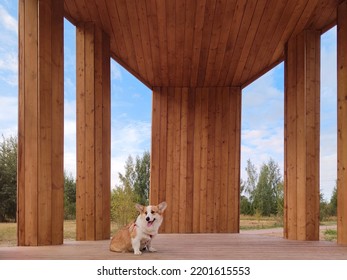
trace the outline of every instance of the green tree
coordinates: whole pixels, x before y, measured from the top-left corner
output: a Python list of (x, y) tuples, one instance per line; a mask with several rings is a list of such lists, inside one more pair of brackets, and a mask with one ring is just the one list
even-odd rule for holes
[(137, 197), (133, 189), (129, 186), (118, 186), (112, 190), (111, 197), (111, 219), (117, 223), (120, 226), (124, 225), (135, 219), (137, 211), (135, 208), (135, 204), (137, 199)]
[[(272, 158), (266, 163), (262, 164), (259, 175), (254, 164), (248, 159), (246, 170), (248, 176), (243, 188), (249, 196), (249, 203), (251, 204), (251, 208), (250, 212), (253, 214), (257, 212), (264, 216), (268, 216), (273, 214), (278, 215), (283, 215), (283, 204), (284, 200), (283, 183), (282, 177), (280, 173), (280, 169), (277, 163)], [(242, 211), (248, 211), (249, 207), (245, 198), (241, 196)]]
[(5, 138), (3, 135), (3, 139), (0, 145), (0, 222), (11, 220), (16, 220), (16, 212), (17, 182), (17, 137), (11, 137)]
[(136, 160), (135, 169), (135, 173), (134, 190), (135, 192), (138, 196), (138, 202), (143, 205), (144, 205), (148, 204), (150, 181), (150, 154), (147, 150), (143, 155), (142, 157), (137, 156)]
[(329, 205), (329, 215), (332, 216), (337, 216), (337, 187), (335, 183), (335, 186), (333, 190)]
[(325, 220), (329, 215), (329, 206), (322, 193), (320, 193), (320, 221)]
[(148, 202), (150, 175), (150, 156), (149, 152), (145, 152), (142, 157), (138, 156), (137, 155), (135, 163), (131, 155), (129, 155), (125, 163), (125, 170), (124, 175), (120, 173), (119, 174), (120, 185), (113, 189), (111, 195), (111, 216), (114, 221), (121, 225), (125, 224), (136, 217), (135, 203), (147, 204)]
[(64, 219), (71, 220), (75, 219), (76, 217), (76, 182), (72, 175), (67, 175), (64, 171)]
[(136, 157), (135, 164), (131, 155), (129, 155), (126, 161), (125, 166), (125, 175), (119, 173), (119, 177), (121, 184), (122, 188), (129, 187), (135, 192), (137, 197), (135, 202), (142, 204), (147, 204), (149, 195), (150, 175), (150, 153), (147, 151), (143, 153), (142, 157), (138, 156)]

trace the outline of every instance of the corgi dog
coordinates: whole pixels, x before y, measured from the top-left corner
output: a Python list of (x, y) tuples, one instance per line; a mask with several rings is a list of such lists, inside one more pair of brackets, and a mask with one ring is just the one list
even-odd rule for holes
[(137, 255), (142, 255), (142, 250), (146, 249), (151, 252), (157, 251), (151, 246), (151, 242), (154, 236), (158, 234), (159, 228), (163, 220), (163, 214), (167, 206), (167, 202), (163, 202), (159, 204), (154, 206), (154, 205), (145, 206), (137, 204), (135, 206), (139, 213), (139, 214), (135, 222), (131, 223), (124, 227), (120, 230), (112, 237), (110, 245), (110, 250), (116, 252), (129, 252), (133, 251)]

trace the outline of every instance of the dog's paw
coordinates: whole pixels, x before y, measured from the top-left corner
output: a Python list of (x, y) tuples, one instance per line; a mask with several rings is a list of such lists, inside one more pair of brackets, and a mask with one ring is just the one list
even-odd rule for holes
[(138, 250), (133, 252), (135, 253), (133, 254), (137, 255), (141, 255), (142, 253), (142, 252)]
[(157, 250), (155, 248), (151, 247), (147, 249), (149, 250), (147, 251), (152, 252), (157, 252)]

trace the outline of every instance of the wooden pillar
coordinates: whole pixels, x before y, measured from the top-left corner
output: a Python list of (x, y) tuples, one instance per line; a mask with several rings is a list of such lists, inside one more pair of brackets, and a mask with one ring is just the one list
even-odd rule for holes
[(98, 240), (110, 238), (110, 133), (111, 125), (110, 102), (110, 41), (108, 35), (92, 23), (87, 23), (77, 26), (77, 96), (76, 100), (77, 106), (77, 175), (76, 208), (77, 240)]
[(162, 229), (165, 233), (176, 233), (239, 232), (240, 169), (241, 88), (237, 87), (215, 88), (154, 88), (153, 96), (151, 167), (151, 179), (150, 198), (151, 204), (166, 200), (168, 204)]
[(18, 245), (24, 246), (63, 244), (63, 188), (64, 184), (63, 169), (63, 123), (64, 119), (63, 108), (63, 12), (63, 2), (56, 0), (19, 0), (19, 107), (18, 130), (18, 192), (17, 196), (18, 220)]
[(338, 172), (337, 193), (338, 197), (337, 208), (337, 214), (338, 218), (337, 227), (337, 242), (340, 244), (347, 244), (347, 15), (347, 1), (343, 1), (338, 7), (337, 39), (337, 83), (338, 105), (338, 135), (337, 139), (338, 147), (337, 153), (338, 163)]
[(284, 234), (286, 238), (297, 240), (319, 240), (319, 204), (320, 200), (319, 191), (319, 164), (320, 122), (320, 33), (315, 31), (304, 31), (289, 41), (286, 50), (285, 73), (285, 229)]

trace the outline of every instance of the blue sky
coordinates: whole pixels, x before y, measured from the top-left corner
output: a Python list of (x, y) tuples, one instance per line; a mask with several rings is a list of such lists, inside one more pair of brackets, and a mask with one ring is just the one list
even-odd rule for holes
[[(241, 170), (241, 177), (245, 178), (245, 168), (246, 162), (249, 158), (258, 168), (271, 157), (279, 164), (283, 175), (283, 156), (284, 150), (283, 131), (283, 122), (284, 106), (283, 95), (284, 75), (283, 62), (243, 90), (242, 103)], [(152, 96), (150, 90), (116, 63), (111, 61), (111, 103), (112, 117), (111, 144), (112, 158), (111, 162), (112, 186), (118, 183), (118, 172), (123, 172), (125, 161), (129, 154), (133, 156), (140, 155), (145, 151), (150, 149), (151, 127), (151, 110)], [(321, 161), (320, 179), (321, 189), (326, 199), (330, 197), (336, 178), (336, 52), (336, 28), (322, 35), (321, 54)], [(18, 94), (18, 61), (17, 57), (18, 39), (18, 1), (8, 0), (0, 0), (0, 105), (0, 135), (8, 136), (17, 134)], [(65, 126), (64, 162), (65, 170), (75, 176), (76, 169), (75, 156), (76, 146), (75, 133), (76, 129), (75, 74), (75, 29), (69, 22), (65, 21), (65, 87)]]

